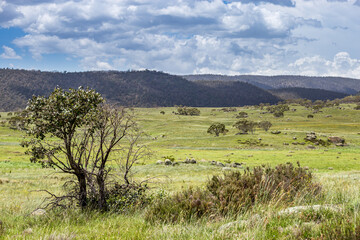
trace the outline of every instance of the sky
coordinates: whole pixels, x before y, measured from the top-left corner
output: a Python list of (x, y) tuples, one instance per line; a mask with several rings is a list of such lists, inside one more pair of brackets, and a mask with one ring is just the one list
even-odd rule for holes
[(177, 0), (11, 0), (0, 0), (0, 68), (29, 69), (48, 71), (132, 70), (151, 69), (176, 74), (222, 74), (235, 75), (242, 74), (275, 75), (338, 76), (360, 78), (360, 0)]

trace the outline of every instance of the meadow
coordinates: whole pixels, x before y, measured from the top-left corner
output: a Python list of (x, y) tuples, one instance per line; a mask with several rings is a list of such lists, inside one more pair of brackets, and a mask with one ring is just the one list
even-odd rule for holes
[[(263, 164), (273, 166), (289, 162), (309, 168), (313, 173), (317, 182), (321, 183), (323, 191), (321, 197), (311, 200), (298, 199), (290, 206), (271, 202), (266, 205), (255, 206), (252, 210), (231, 218), (205, 219), (172, 223), (155, 223), (146, 221), (144, 215), (147, 209), (139, 209), (133, 212), (123, 214), (113, 213), (88, 212), (75, 209), (68, 210), (54, 209), (41, 216), (32, 216), (32, 212), (43, 204), (46, 193), (37, 190), (46, 189), (55, 193), (61, 193), (61, 185), (69, 176), (53, 169), (43, 168), (38, 164), (31, 163), (20, 144), (23, 133), (4, 125), (0, 127), (0, 239), (342, 239), (358, 239), (360, 232), (359, 210), (360, 204), (360, 111), (355, 109), (353, 104), (343, 104), (339, 107), (324, 108), (318, 113), (314, 114), (310, 110), (298, 105), (290, 105), (295, 111), (286, 111), (284, 117), (277, 118), (261, 109), (253, 107), (239, 107), (236, 112), (225, 112), (218, 108), (199, 108), (201, 112), (200, 116), (183, 116), (174, 114), (175, 108), (135, 108), (137, 122), (147, 135), (141, 141), (151, 149), (151, 156), (138, 162), (134, 168), (134, 180), (139, 181), (152, 178), (149, 184), (152, 193), (169, 195), (190, 187), (202, 187), (214, 175), (224, 174), (224, 168), (209, 163), (215, 161), (225, 164), (234, 163), (242, 163), (243, 168), (252, 168)], [(269, 120), (273, 125), (268, 132), (258, 128), (253, 134), (237, 135), (238, 130), (231, 126), (237, 121), (234, 114), (242, 110), (249, 114), (248, 120), (258, 121)], [(305, 141), (306, 133), (315, 132), (317, 137), (326, 140), (330, 135), (345, 138), (347, 146), (340, 147), (333, 144), (327, 146), (315, 145)], [(309, 209), (299, 214), (280, 215), (281, 210), (298, 205), (319, 205), (332, 207), (324, 207), (319, 210)], [(226, 135), (215, 136), (207, 133), (207, 129), (214, 122), (224, 123), (229, 131)], [(163, 159), (173, 156), (176, 162), (181, 162), (188, 158), (196, 158), (197, 164), (181, 164), (170, 166), (155, 164), (159, 160)], [(5, 113), (1, 113), (0, 122), (10, 117)], [(248, 139), (259, 144), (241, 144)], [(238, 168), (226, 171), (244, 171)], [(314, 118), (307, 118), (308, 114), (313, 114)], [(272, 131), (281, 131), (273, 135)]]

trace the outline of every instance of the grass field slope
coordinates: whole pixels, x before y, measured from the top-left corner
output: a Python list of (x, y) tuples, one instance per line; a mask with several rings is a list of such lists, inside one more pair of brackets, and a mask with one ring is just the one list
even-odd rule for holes
[[(315, 113), (310, 109), (292, 103), (284, 117), (275, 117), (259, 107), (240, 107), (231, 112), (221, 108), (199, 108), (201, 112), (199, 116), (184, 116), (174, 114), (175, 108), (171, 107), (147, 108), (135, 108), (136, 117), (139, 127), (148, 134), (140, 140), (152, 150), (150, 158), (142, 160), (135, 165), (133, 179), (137, 181), (151, 179), (149, 184), (153, 198), (171, 196), (190, 187), (204, 189), (207, 181), (215, 175), (239, 171), (243, 174), (247, 167), (251, 168), (261, 165), (275, 166), (281, 164), (300, 162), (301, 166), (311, 171), (314, 175), (314, 181), (321, 184), (321, 194), (313, 198), (301, 196), (285, 203), (276, 198), (265, 204), (255, 204), (253, 208), (238, 214), (225, 217), (210, 217), (173, 222), (148, 222), (148, 207), (124, 213), (106, 213), (82, 211), (75, 209), (63, 209), (47, 210), (45, 215), (32, 214), (35, 209), (44, 206), (43, 202), (47, 194), (37, 190), (46, 189), (56, 194), (63, 193), (62, 185), (70, 176), (50, 168), (42, 168), (40, 164), (32, 164), (20, 146), (23, 133), (9, 128), (6, 121), (13, 115), (4, 112), (0, 112), (0, 239), (246, 239), (359, 239), (360, 229), (360, 157), (360, 110), (354, 110), (355, 104), (342, 104), (338, 106), (326, 107)], [(240, 111), (248, 113), (248, 121), (269, 121), (273, 124), (269, 131), (256, 128), (252, 134), (239, 134), (233, 124), (238, 120), (235, 115)], [(216, 122), (223, 123), (229, 131), (224, 135), (216, 137), (207, 133), (209, 126)], [(327, 141), (329, 137), (338, 137), (346, 140), (344, 145), (328, 144), (322, 145), (320, 140)], [(179, 163), (169, 166), (156, 163), (167, 158)], [(197, 164), (184, 164), (185, 158), (195, 159)], [(306, 140), (309, 135), (316, 136), (315, 142)], [(241, 164), (240, 168), (231, 167), (233, 163)], [(223, 164), (214, 165), (212, 161)], [(307, 118), (311, 114), (314, 118)]]

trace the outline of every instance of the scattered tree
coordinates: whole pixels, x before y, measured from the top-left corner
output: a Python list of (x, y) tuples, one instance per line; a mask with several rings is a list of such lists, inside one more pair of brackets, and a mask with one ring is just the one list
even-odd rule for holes
[(258, 124), (252, 121), (246, 120), (238, 120), (233, 126), (243, 133), (243, 134), (247, 134), (249, 132), (253, 133), (255, 128), (257, 125)]
[(27, 153), (31, 155), (31, 161), (59, 169), (63, 172), (75, 176), (76, 180), (71, 182), (73, 187), (68, 195), (58, 197), (52, 194), (54, 198), (51, 204), (59, 206), (64, 206), (63, 202), (68, 200), (77, 202), (82, 209), (89, 207), (104, 210), (108, 209), (107, 201), (112, 190), (107, 180), (111, 169), (108, 163), (114, 161), (120, 157), (125, 185), (130, 186), (129, 176), (131, 167), (144, 154), (143, 147), (136, 147), (140, 136), (133, 115), (123, 108), (111, 108), (106, 105), (102, 105), (104, 101), (100, 94), (88, 89), (72, 89), (65, 91), (57, 87), (49, 97), (33, 97), (29, 102), (25, 111), (30, 128), (28, 132), (29, 139), (23, 142), (23, 146), (28, 148)]
[(239, 112), (236, 116), (236, 118), (247, 118), (248, 117), (248, 113), (247, 113), (243, 111), (241, 112)]
[(272, 126), (272, 123), (269, 121), (260, 121), (258, 124), (258, 126), (267, 132)]
[(197, 108), (187, 107), (183, 106), (185, 107), (177, 107), (177, 112), (178, 112), (177, 114), (181, 115), (185, 115), (196, 116), (200, 115), (200, 110)]
[(215, 123), (213, 124), (208, 128), (207, 133), (211, 134), (215, 134), (216, 138), (221, 133), (225, 135), (228, 131), (225, 126), (224, 124), (220, 123)]

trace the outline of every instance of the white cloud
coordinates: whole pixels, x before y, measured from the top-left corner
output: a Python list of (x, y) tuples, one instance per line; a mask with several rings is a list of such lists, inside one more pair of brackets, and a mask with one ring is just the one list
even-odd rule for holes
[[(79, 67), (85, 70), (96, 69), (117, 69), (121, 70), (146, 68), (160, 70), (173, 73), (191, 73), (258, 74), (283, 74), (287, 73), (313, 75), (333, 74), (337, 75), (356, 76), (360, 54), (360, 45), (354, 40), (360, 38), (360, 26), (358, 22), (360, 7), (353, 5), (359, 1), (298, 0), (230, 1), (226, 4), (221, 0), (170, 0), (166, 1), (158, 0), (94, 0), (90, 1), (84, 0), (57, 1), (49, 0), (20, 0), (6, 1), (0, 0), (0, 9), (11, 9), (13, 14), (5, 18), (1, 25), (20, 27), (27, 35), (13, 40), (14, 44), (27, 50), (40, 62), (43, 54), (63, 54), (79, 61)], [(348, 52), (352, 57), (341, 52)]]
[(2, 47), (4, 50), (4, 51), (0, 56), (1, 58), (6, 59), (22, 59), (20, 55), (19, 57), (16, 53), (15, 50), (11, 48), (6, 46), (2, 46)]

